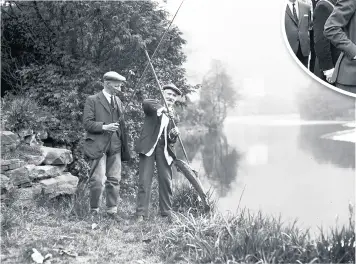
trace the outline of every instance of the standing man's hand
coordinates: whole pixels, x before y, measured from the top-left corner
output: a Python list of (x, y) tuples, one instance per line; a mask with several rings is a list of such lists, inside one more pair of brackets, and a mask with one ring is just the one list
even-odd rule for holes
[(324, 71), (324, 75), (325, 75), (327, 81), (330, 83), (331, 81), (332, 75), (333, 77), (334, 68)]
[(165, 113), (170, 119), (174, 119), (174, 115), (171, 109), (168, 113), (167, 107), (166, 109), (165, 107), (162, 111), (162, 113)]
[(118, 130), (120, 128), (119, 123), (109, 123), (111, 124), (103, 125), (102, 129), (103, 127), (103, 130), (108, 131), (114, 132)]
[(178, 128), (179, 127), (175, 127), (170, 130), (170, 134), (172, 137), (176, 137), (181, 134), (180, 133), (180, 132)]

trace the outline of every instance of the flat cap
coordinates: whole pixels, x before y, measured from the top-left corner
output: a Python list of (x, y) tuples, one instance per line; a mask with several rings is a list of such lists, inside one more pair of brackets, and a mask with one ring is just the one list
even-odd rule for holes
[(126, 82), (126, 78), (125, 77), (121, 75), (116, 72), (112, 71), (110, 71), (108, 72), (103, 75), (103, 79), (106, 80), (119, 81)]
[(162, 87), (163, 90), (170, 89), (176, 92), (177, 94), (182, 95), (182, 93), (180, 89), (176, 87), (173, 83), (169, 83), (171, 84), (167, 84)]

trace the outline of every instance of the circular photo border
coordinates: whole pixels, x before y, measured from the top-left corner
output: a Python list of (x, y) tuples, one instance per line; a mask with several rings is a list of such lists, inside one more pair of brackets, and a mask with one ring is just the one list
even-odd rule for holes
[(291, 47), (287, 38), (285, 26), (285, 21), (286, 9), (287, 5), (286, 0), (283, 0), (283, 2), (281, 20), (282, 33), (284, 42), (290, 54), (293, 59), (299, 66), (303, 70), (312, 78), (328, 88), (340, 93), (351, 97), (356, 98), (356, 93), (352, 93), (336, 87), (327, 82), (326, 82), (322, 80), (312, 72), (308, 69), (299, 61), (297, 57), (294, 53)]

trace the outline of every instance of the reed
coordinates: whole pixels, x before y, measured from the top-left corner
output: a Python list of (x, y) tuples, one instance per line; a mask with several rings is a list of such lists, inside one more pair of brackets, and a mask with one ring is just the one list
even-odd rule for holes
[(299, 229), (296, 221), (290, 224), (283, 223), (280, 218), (266, 216), (260, 212), (253, 214), (245, 209), (236, 214), (225, 216), (219, 213), (215, 213), (208, 215), (195, 216), (189, 213), (188, 214), (176, 213), (174, 222), (169, 229), (162, 233), (156, 243), (152, 245), (160, 256), (168, 263), (173, 263), (183, 259), (191, 263), (310, 263), (355, 263), (355, 239), (353, 211), (353, 207), (349, 206), (350, 220), (347, 226), (331, 228), (329, 232), (320, 229), (319, 233), (312, 237), (310, 230)]

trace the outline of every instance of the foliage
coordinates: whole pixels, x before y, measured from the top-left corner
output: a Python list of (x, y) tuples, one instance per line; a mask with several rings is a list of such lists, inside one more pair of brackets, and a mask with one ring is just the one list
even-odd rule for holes
[(211, 69), (206, 75), (203, 80), (202, 85), (202, 90), (201, 94), (200, 107), (204, 113), (202, 119), (203, 124), (209, 127), (217, 127), (221, 125), (227, 116), (227, 112), (228, 108), (234, 107), (238, 98), (237, 92), (231, 79), (226, 70), (220, 61), (215, 61), (215, 59), (212, 63)]
[(341, 263), (355, 263), (355, 239), (354, 226), (353, 211), (350, 209), (350, 224), (341, 228), (334, 227), (327, 236), (322, 230), (314, 240), (311, 236), (309, 230), (304, 230), (297, 227), (296, 222), (290, 225), (283, 224), (280, 219), (266, 216), (260, 212), (254, 215), (245, 210), (236, 215), (224, 216), (217, 213), (210, 216), (195, 217), (191, 215), (179, 214), (170, 229), (161, 234), (160, 240), (152, 245), (152, 250), (170, 263), (176, 263), (180, 258), (190, 263)]
[[(44, 109), (59, 121), (48, 128), (48, 134), (54, 145), (65, 145), (70, 147), (74, 154), (73, 174), (85, 173), (85, 161), (80, 148), (85, 132), (82, 125), (82, 118), (85, 99), (88, 95), (94, 94), (102, 89), (102, 74), (112, 69), (127, 77), (128, 82), (120, 96), (123, 102), (132, 149), (141, 127), (143, 114), (141, 108), (141, 102), (143, 98), (159, 96), (152, 74), (148, 71), (144, 79), (134, 92), (135, 86), (146, 64), (146, 58), (141, 48), (144, 44), (151, 55), (169, 22), (167, 12), (158, 8), (156, 3), (149, 1), (97, 1), (83, 2), (35, 1), (27, 2), (10, 1), (2, 6), (2, 80), (7, 84), (9, 92), (16, 94), (22, 94), (37, 103), (40, 108)], [(186, 60), (181, 48), (185, 43), (178, 28), (171, 27), (153, 62), (159, 78), (162, 82), (173, 82), (186, 93), (190, 89), (184, 76), (185, 71), (181, 64)]]
[(341, 94), (328, 88), (323, 85), (316, 82), (313, 82), (306, 90), (302, 90), (298, 93), (297, 102), (301, 118), (307, 120), (318, 120), (323, 119), (327, 120), (344, 119), (348, 119), (353, 120), (355, 113), (355, 99), (351, 97)]
[(1, 107), (1, 127), (6, 130), (12, 131), (17, 133), (23, 130), (29, 129), (35, 132), (39, 132), (44, 130), (47, 126), (52, 125), (57, 121), (46, 114), (39, 106), (36, 101), (24, 96), (15, 96), (9, 95), (2, 98)]
[[(174, 212), (184, 213), (187, 212), (191, 214), (196, 217), (205, 214), (204, 206), (200, 199), (198, 194), (194, 188), (189, 184), (184, 182), (179, 185), (174, 191), (172, 201), (172, 207)], [(211, 211), (215, 211), (216, 201), (212, 199), (212, 193), (209, 191), (207, 194), (207, 200), (209, 207)]]

